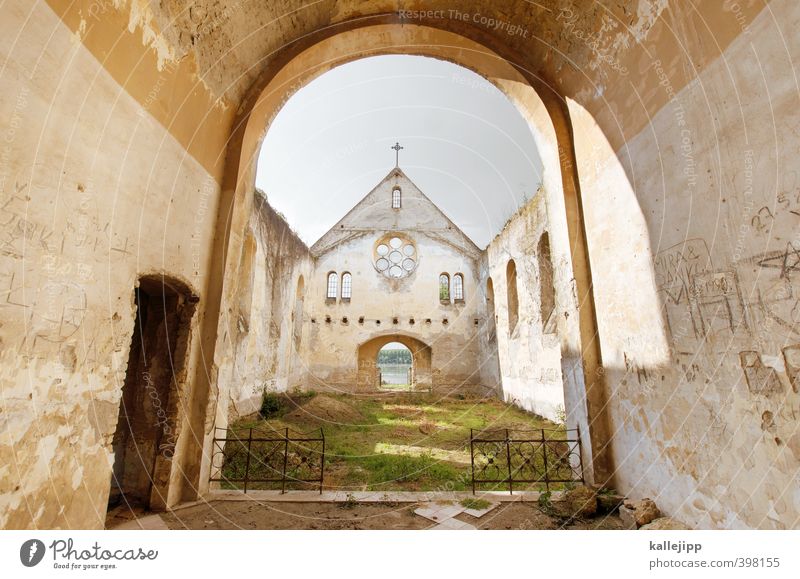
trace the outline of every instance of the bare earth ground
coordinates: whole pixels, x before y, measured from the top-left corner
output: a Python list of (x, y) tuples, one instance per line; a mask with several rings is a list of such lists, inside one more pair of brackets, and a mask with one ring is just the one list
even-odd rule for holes
[[(335, 530), (374, 530), (427, 529), (435, 525), (431, 521), (413, 512), (425, 503), (359, 503), (355, 504), (337, 503), (298, 503), (247, 501), (214, 501), (208, 504), (194, 506), (160, 515), (170, 529), (206, 529), (217, 530), (240, 529), (277, 530), (308, 529)], [(585, 521), (560, 519), (546, 514), (540, 510), (536, 503), (505, 503), (478, 519), (463, 512), (455, 518), (483, 530), (584, 529), (623, 529), (618, 515), (607, 515)]]

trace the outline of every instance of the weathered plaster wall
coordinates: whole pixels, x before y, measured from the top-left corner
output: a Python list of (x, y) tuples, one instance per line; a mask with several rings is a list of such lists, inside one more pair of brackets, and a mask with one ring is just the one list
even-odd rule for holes
[[(791, 2), (709, 0), (701, 8), (676, 1), (496, 3), (459, 2), (467, 21), (449, 16), (403, 19), (396, 2), (330, 2), (311, 5), (201, 0), (189, 6), (179, 2), (48, 0), (47, 4), (9, 0), (2, 5), (0, 48), (3, 59), (3, 123), (0, 280), (4, 285), (0, 333), (3, 437), (0, 441), (0, 526), (101, 526), (110, 469), (108, 452), (133, 322), (132, 287), (139, 274), (166, 272), (185, 281), (200, 298), (192, 332), (196, 335), (208, 302), (211, 326), (217, 327), (216, 303), (222, 293), (221, 344), (229, 343), (249, 291), (251, 312), (272, 301), (256, 299), (267, 276), (223, 272), (226, 248), (236, 265), (251, 215), (252, 162), (266, 122), (245, 123), (247, 140), (229, 132), (234, 113), (246, 120), (253, 100), (286, 61), (326, 38), (332, 59), (319, 52), (296, 61), (263, 98), (262, 119), (268, 120), (284, 99), (323, 67), (367, 54), (409, 52), (438, 56), (471, 66), (504, 88), (530, 119), (543, 111), (518, 71), (529, 71), (550, 103), (549, 86), (570, 98), (592, 262), (619, 486), (628, 493), (654, 496), (665, 510), (700, 526), (798, 526), (798, 440), (792, 425), (797, 406), (796, 226), (794, 173), (783, 168), (797, 156), (797, 89), (793, 69), (798, 7)], [(569, 165), (571, 151), (557, 150), (548, 128), (544, 133), (545, 188), (554, 253), (562, 366), (568, 403), (580, 423), (587, 412), (576, 367), (591, 336), (576, 336), (575, 295), (559, 259), (570, 259), (562, 207), (553, 160)], [(213, 382), (209, 407), (186, 388), (196, 428), (226, 422), (229, 383), (202, 364), (193, 338), (188, 365)], [(468, 20), (477, 13), (518, 27), (527, 34), (511, 35)], [(225, 153), (229, 162), (219, 220), (214, 221)], [(402, 9), (451, 9), (450, 2), (411, 3)], [(256, 243), (245, 263), (267, 260), (267, 251)], [(278, 290), (277, 310), (287, 311), (288, 282)], [(277, 353), (276, 387), (290, 365)], [(534, 262), (533, 255), (516, 259), (521, 278)], [(258, 352), (262, 328), (241, 352)], [(185, 435), (177, 443), (177, 457), (192, 444)], [(209, 242), (216, 227), (216, 260), (211, 262)], [(187, 473), (204, 483), (197, 464), (188, 464)], [(495, 283), (495, 304), (502, 304), (506, 291)], [(253, 280), (249, 290), (237, 293), (238, 279)], [(210, 357), (216, 334), (203, 333)], [(213, 357), (223, 368), (229, 349)]]
[(236, 325), (237, 335), (233, 337), (234, 350), (231, 356), (232, 364), (221, 370), (220, 376), (230, 376), (230, 385), (220, 384), (223, 392), (227, 390), (231, 403), (230, 416), (244, 416), (259, 409), (263, 391), (284, 391), (303, 382), (305, 372), (302, 335), (298, 341), (294, 336), (295, 317), (304, 318), (302, 309), (298, 310), (296, 297), (300, 278), (310, 279), (313, 263), (308, 249), (285, 221), (269, 204), (265, 196), (260, 191), (257, 195), (249, 229), (253, 242), (253, 251), (243, 251), (243, 258), (249, 262), (243, 263), (239, 305)]
[(487, 255), (484, 251), (479, 266), (480, 276), (479, 280), (477, 309), (480, 315), (481, 322), (478, 329), (478, 340), (480, 351), (480, 382), (500, 396), (502, 392), (499, 356), (498, 351), (498, 320), (496, 294), (492, 283), (485, 274), (488, 269)]
[[(543, 234), (549, 230), (545, 190), (540, 190), (528, 204), (512, 217), (504, 229), (486, 249), (486, 267), (481, 277), (484, 289), (490, 277), (494, 292), (497, 342), (503, 398), (537, 414), (558, 421), (565, 419), (564, 387), (561, 364), (561, 345), (558, 333), (560, 322), (575, 311), (569, 299), (559, 302), (553, 314), (548, 320), (542, 320), (540, 311), (541, 295), (540, 274), (537, 257), (537, 246)], [(507, 265), (513, 259), (516, 266), (518, 305), (518, 320), (514, 328), (510, 329), (508, 294)], [(554, 264), (556, 278), (571, 277), (571, 270), (565, 267), (564, 259), (557, 259)]]
[(651, 124), (614, 153), (582, 107), (571, 103), (598, 310), (598, 322), (611, 404), (616, 479), (624, 493), (653, 497), (666, 512), (699, 527), (797, 528), (800, 518), (800, 442), (796, 418), (800, 405), (797, 382), (799, 263), (798, 217), (800, 184), (793, 169), (800, 147), (795, 128), (800, 120), (796, 80), (787, 72), (800, 55), (795, 32), (800, 22), (800, 5), (776, 0), (692, 83), (681, 91), (670, 83), (676, 64), (651, 64), (663, 80), (660, 89), (672, 100), (653, 117)]
[[(418, 24), (457, 34), (482, 44), (486, 49), (459, 58), (480, 60), (492, 52), (550, 82), (560, 94), (576, 96), (600, 122), (616, 148), (647, 125), (650, 116), (670, 99), (652, 89), (658, 86), (658, 76), (649, 66), (655, 53), (685, 60), (686, 66), (676, 67), (672, 81), (678, 90), (717, 57), (763, 7), (762, 0), (704, 0), (702, 10), (682, 0), (621, 0), (603, 3), (587, 0), (540, 0), (535, 3), (506, 0), (487, 2), (480, 0), (384, 0), (368, 2), (361, 0), (333, 0), (309, 4), (296, 0), (280, 2), (256, 2), (252, 0), (196, 0), (190, 4), (176, 0), (166, 0), (156, 3), (140, 0), (113, 0), (114, 6), (133, 7), (132, 28), (158, 47), (163, 62), (185, 58), (195, 64), (203, 89), (238, 104), (253, 84), (281, 58), (283, 49), (299, 52), (323, 39), (360, 26), (392, 25), (393, 30), (380, 34), (396, 38), (394, 51), (410, 50), (402, 38), (408, 29)], [(85, 20), (94, 1), (48, 0), (70, 16), (82, 7)], [(447, 52), (449, 44), (433, 41), (428, 44), (427, 51)], [(360, 56), (342, 44), (337, 55)], [(375, 34), (371, 44), (378, 46), (386, 42)], [(623, 124), (616, 121), (621, 115), (627, 117)], [(299, 77), (290, 82), (302, 85)], [(81, 22), (76, 13), (76, 30)]]
[[(134, 322), (133, 287), (141, 274), (166, 274), (183, 281), (200, 300), (193, 318), (187, 367), (199, 365), (197, 327), (202, 320), (209, 250), (218, 192), (217, 181), (150, 112), (150, 108), (127, 93), (44, 3), (4, 2), (0, 27), (3, 97), (0, 101), (2, 124), (0, 227), (0, 300), (0, 386), (2, 390), (0, 417), (0, 528), (103, 527), (111, 473), (111, 447)], [(187, 434), (184, 427), (177, 440), (171, 478), (179, 475)], [(177, 501), (180, 484), (171, 485), (167, 502)], [(188, 376), (183, 395), (191, 399), (191, 380)]]

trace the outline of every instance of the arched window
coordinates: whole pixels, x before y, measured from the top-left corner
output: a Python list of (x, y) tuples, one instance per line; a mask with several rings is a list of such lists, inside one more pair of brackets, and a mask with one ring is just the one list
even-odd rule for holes
[(239, 289), (239, 315), (244, 327), (249, 328), (253, 301), (253, 291), (255, 283), (257, 247), (256, 239), (252, 231), (248, 230), (244, 240), (240, 264), (241, 280), (247, 283), (242, 283)]
[(401, 190), (398, 186), (392, 190), (392, 208), (401, 208)]
[(459, 273), (454, 275), (453, 280), (453, 299), (456, 301), (464, 301), (464, 292), (463, 275)]
[(519, 305), (518, 301), (517, 284), (517, 271), (514, 259), (508, 261), (506, 274), (507, 292), (508, 322), (509, 330), (509, 334), (513, 332), (518, 322), (518, 309)]
[(326, 295), (328, 299), (336, 299), (338, 294), (338, 276), (336, 272), (329, 272), (327, 280), (327, 293)]
[(551, 257), (551, 253), (548, 233), (544, 232), (541, 237), (538, 244), (537, 258), (539, 268), (540, 302), (540, 311), (543, 328), (547, 326), (550, 319), (555, 308), (555, 292), (553, 280), (553, 271)]
[(298, 279), (295, 306), (293, 316), (293, 333), (295, 349), (299, 349), (302, 337), (303, 321), (304, 299), (305, 285), (303, 276), (301, 274)]
[(450, 279), (448, 274), (442, 273), (439, 278), (439, 295), (440, 301), (450, 302)]
[(342, 288), (341, 297), (348, 300), (351, 298), (352, 288), (352, 277), (349, 272), (345, 272), (342, 276)]
[(486, 300), (488, 319), (489, 323), (488, 326), (488, 338), (491, 343), (496, 339), (495, 311), (493, 282), (491, 277), (487, 278), (486, 291)]

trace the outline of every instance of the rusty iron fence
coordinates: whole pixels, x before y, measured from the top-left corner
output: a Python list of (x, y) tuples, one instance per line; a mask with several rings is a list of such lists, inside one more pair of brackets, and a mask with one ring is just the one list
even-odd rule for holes
[(322, 494), (325, 462), (325, 437), (322, 429), (304, 433), (295, 432), (288, 428), (279, 431), (263, 428), (253, 428), (237, 430), (216, 428), (212, 449), (212, 469), (209, 481), (220, 483), (223, 488), (242, 489), (246, 493), (248, 488), (275, 489), (279, 488), (283, 494), (290, 487), (307, 488), (312, 485), (317, 486)]
[(539, 429), (535, 430), (521, 430), (501, 429), (476, 431), (471, 428), (470, 437), (470, 445), (472, 480), (472, 491), (474, 495), (477, 485), (489, 484), (506, 486), (512, 495), (515, 485), (544, 484), (548, 491), (551, 483), (569, 483), (584, 482), (581, 454), (581, 443), (578, 429), (560, 430)]

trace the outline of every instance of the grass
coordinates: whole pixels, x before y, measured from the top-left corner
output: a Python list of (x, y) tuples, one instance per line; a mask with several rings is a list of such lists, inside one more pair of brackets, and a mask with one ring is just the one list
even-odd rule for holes
[[(238, 421), (230, 427), (235, 431), (257, 426), (260, 430), (281, 433), (286, 427), (301, 433), (322, 428), (325, 434), (326, 449), (325, 488), (329, 490), (366, 491), (455, 491), (471, 489), (469, 453), (470, 429), (557, 429), (558, 425), (497, 400), (455, 399), (449, 398), (441, 400), (425, 394), (397, 394), (380, 397), (364, 397), (324, 394), (357, 410), (361, 418), (343, 424), (329, 417), (314, 418), (305, 413), (292, 413), (294, 409), (312, 399), (310, 394), (283, 396), (284, 400), (270, 399), (265, 405), (264, 417)], [(482, 489), (490, 490), (486, 484)]]
[(484, 499), (471, 498), (467, 498), (460, 501), (461, 506), (465, 507), (467, 509), (481, 510), (485, 509), (490, 506), (490, 502)]

